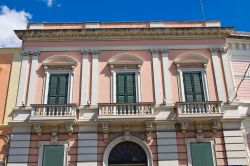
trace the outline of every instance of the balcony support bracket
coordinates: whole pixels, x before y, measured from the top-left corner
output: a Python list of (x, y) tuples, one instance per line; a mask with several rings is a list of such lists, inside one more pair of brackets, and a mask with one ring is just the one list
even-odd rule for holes
[(220, 126), (220, 121), (218, 119), (214, 119), (213, 121), (212, 119), (212, 128), (214, 133), (216, 133)]
[(104, 140), (107, 144), (109, 137), (109, 124), (107, 123), (102, 123), (102, 127)]
[(38, 122), (36, 125), (35, 123), (33, 127), (37, 135), (40, 136), (42, 132), (41, 127), (41, 126)]
[(182, 120), (181, 123), (181, 129), (184, 134), (188, 128), (188, 120)]
[(129, 141), (131, 139), (130, 128), (129, 124), (125, 124), (124, 127), (124, 133), (123, 137), (125, 141)]
[(73, 132), (73, 124), (72, 123), (68, 123), (67, 125), (66, 123), (66, 129), (68, 133), (69, 136), (71, 136)]
[(151, 141), (152, 137), (151, 134), (153, 126), (152, 122), (148, 121), (146, 123), (146, 133), (147, 131), (146, 135), (147, 141)]
[(58, 127), (56, 125), (52, 125), (54, 126), (51, 126), (51, 145), (57, 145), (58, 141)]

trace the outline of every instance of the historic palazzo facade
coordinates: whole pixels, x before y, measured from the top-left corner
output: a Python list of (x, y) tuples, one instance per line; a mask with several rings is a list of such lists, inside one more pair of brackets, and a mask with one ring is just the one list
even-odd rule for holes
[(0, 111), (2, 137), (0, 159), (8, 166), (204, 166), (249, 165), (250, 125), (250, 33), (238, 33), (232, 27), (222, 27), (219, 21), (195, 21), (191, 22), (119, 22), (103, 23), (99, 22), (83, 23), (30, 23), (25, 30), (15, 30), (16, 35), (22, 40), (22, 48), (16, 49), (0, 49), (0, 63), (4, 60), (9, 62), (0, 64), (0, 69), (7, 70), (4, 76), (0, 70), (0, 81), (7, 80), (0, 89), (3, 93)]

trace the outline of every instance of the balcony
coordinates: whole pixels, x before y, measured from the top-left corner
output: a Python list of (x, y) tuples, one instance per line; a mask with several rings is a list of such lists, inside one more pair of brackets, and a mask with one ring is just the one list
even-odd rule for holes
[(75, 104), (64, 104), (60, 105), (60, 104), (55, 105), (47, 104), (32, 104), (31, 107), (32, 107), (30, 121), (38, 122), (55, 121), (56, 123), (61, 122), (75, 121), (77, 116), (76, 112), (77, 108), (77, 105)]
[(154, 103), (150, 102), (141, 102), (139, 103), (100, 103), (98, 104), (98, 108), (99, 114), (98, 119), (112, 119), (116, 120), (117, 119), (150, 119), (155, 118)]
[(204, 101), (200, 102), (178, 102), (176, 103), (177, 113), (177, 118), (180, 119), (189, 119), (189, 120), (193, 118), (194, 119), (200, 118), (203, 119), (212, 119), (222, 117), (223, 113), (221, 109), (221, 102), (219, 101)]

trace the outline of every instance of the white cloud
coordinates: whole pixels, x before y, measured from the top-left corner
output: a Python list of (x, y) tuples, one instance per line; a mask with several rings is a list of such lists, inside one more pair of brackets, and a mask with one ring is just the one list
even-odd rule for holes
[(25, 29), (27, 25), (29, 19), (31, 19), (31, 14), (28, 13), (24, 11), (17, 11), (14, 9), (10, 9), (6, 6), (1, 6), (0, 9), (0, 24), (1, 22), (0, 31), (0, 47), (20, 47), (21, 45), (21, 40), (18, 39), (15, 34), (13, 30), (21, 29)]
[(47, 5), (48, 7), (52, 7), (53, 4), (53, 0), (47, 0)]

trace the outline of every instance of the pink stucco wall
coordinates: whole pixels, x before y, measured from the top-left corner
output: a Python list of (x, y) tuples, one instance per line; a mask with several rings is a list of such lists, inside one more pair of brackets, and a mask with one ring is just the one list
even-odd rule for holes
[[(233, 72), (234, 79), (235, 85), (235, 87), (239, 87), (238, 86), (243, 77), (244, 73), (245, 73), (247, 68), (250, 63), (249, 61), (231, 61), (231, 64)], [(237, 94), (237, 98), (241, 100), (250, 100), (250, 79), (249, 77), (245, 79), (244, 79), (240, 86)]]

